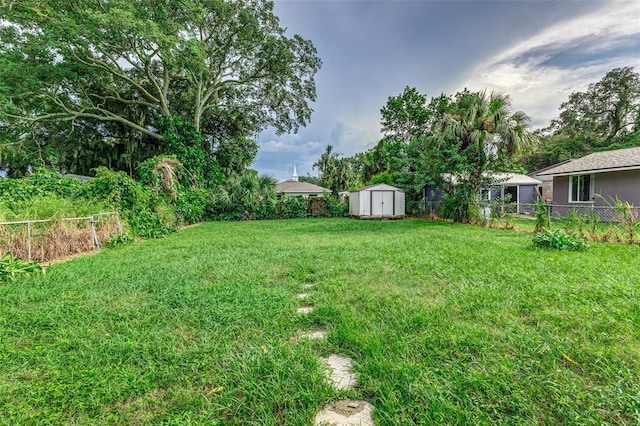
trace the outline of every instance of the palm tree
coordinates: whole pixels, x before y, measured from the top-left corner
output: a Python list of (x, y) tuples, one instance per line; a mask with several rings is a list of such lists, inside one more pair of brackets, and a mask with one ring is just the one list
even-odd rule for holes
[[(465, 179), (467, 192), (465, 199), (477, 204), (480, 189), (489, 167), (496, 160), (511, 158), (523, 150), (538, 143), (537, 138), (530, 128), (530, 119), (524, 112), (511, 112), (510, 98), (506, 95), (493, 92), (470, 92), (466, 90), (457, 94), (456, 99), (437, 127), (435, 138), (438, 145), (453, 143), (466, 171)], [(470, 208), (465, 210), (471, 213), (474, 209)]]

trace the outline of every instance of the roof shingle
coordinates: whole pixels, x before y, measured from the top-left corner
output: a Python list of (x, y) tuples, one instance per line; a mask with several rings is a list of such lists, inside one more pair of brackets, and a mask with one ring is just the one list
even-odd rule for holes
[(612, 170), (640, 169), (640, 147), (629, 148), (593, 153), (581, 158), (558, 164), (557, 167), (553, 167), (536, 174), (538, 176), (544, 176), (565, 175), (577, 173), (600, 172), (604, 172)]

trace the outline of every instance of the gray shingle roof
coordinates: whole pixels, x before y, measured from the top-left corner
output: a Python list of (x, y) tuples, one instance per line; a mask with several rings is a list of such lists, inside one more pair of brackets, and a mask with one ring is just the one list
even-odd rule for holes
[(586, 173), (590, 172), (594, 173), (615, 170), (625, 170), (640, 169), (640, 147), (628, 148), (594, 153), (578, 159), (572, 160), (570, 162), (560, 163), (557, 167), (553, 167), (536, 174), (538, 176), (548, 176), (565, 175), (577, 173)]
[(330, 190), (317, 185), (306, 182), (297, 181), (292, 179), (276, 184), (276, 193), (316, 193), (331, 192)]

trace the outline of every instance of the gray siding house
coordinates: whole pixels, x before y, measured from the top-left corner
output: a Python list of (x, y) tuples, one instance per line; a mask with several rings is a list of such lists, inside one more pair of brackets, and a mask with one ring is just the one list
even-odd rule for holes
[[(523, 213), (532, 209), (522, 205), (536, 203), (540, 197), (540, 190), (542, 183), (540, 180), (525, 175), (514, 173), (493, 173), (486, 175), (491, 179), (492, 183), (489, 187), (482, 189), (481, 196), (483, 200), (488, 201), (494, 200), (508, 196), (511, 203), (516, 204), (516, 213)], [(428, 213), (441, 203), (444, 192), (442, 188), (427, 185), (423, 189), (423, 194), (425, 201), (425, 206)], [(443, 176), (448, 185), (456, 186), (458, 182), (458, 177), (448, 174)]]
[(640, 147), (628, 148), (594, 153), (581, 158), (565, 162), (542, 170), (535, 173), (536, 177), (541, 179), (551, 177), (553, 184), (553, 202), (560, 205), (591, 206), (604, 206), (615, 205), (616, 198), (623, 202), (627, 202), (635, 207), (640, 206)]

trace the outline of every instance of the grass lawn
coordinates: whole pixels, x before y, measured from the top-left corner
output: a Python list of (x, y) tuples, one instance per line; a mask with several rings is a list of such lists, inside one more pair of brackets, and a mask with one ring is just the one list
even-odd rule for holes
[[(444, 424), (635, 424), (640, 423), (640, 246), (594, 243), (588, 252), (558, 252), (532, 248), (530, 234), (429, 221), (360, 221), (344, 219), (301, 220), (202, 224), (160, 240), (150, 240), (51, 266), (46, 275), (0, 286), (0, 424), (166, 424), (309, 425), (325, 403), (345, 396), (366, 399), (374, 405), (377, 425)], [(337, 391), (326, 381), (319, 357), (335, 352), (352, 357), (360, 385), (355, 390)], [(307, 297), (316, 309), (308, 315), (296, 314), (304, 284), (314, 284)], [(298, 332), (323, 328), (329, 333), (325, 342), (291, 338)]]

